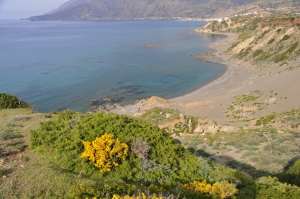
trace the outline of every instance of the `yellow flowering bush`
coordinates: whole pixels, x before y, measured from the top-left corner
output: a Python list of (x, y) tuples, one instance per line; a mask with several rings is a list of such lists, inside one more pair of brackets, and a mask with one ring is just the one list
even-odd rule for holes
[(233, 196), (233, 195), (238, 193), (238, 191), (235, 187), (235, 186), (231, 184), (224, 180), (224, 181), (214, 183), (212, 187), (211, 193), (214, 194), (216, 194), (220, 196), (220, 199), (228, 198), (229, 197)]
[(212, 189), (211, 185), (206, 182), (206, 180), (205, 180), (202, 182), (195, 181), (187, 184), (183, 184), (182, 187), (187, 189), (190, 190), (197, 191), (205, 194), (209, 194), (211, 191), (211, 187)]
[[(113, 195), (112, 199), (163, 199), (163, 197), (149, 196), (148, 197), (143, 193), (142, 192), (141, 196), (126, 196), (122, 197), (116, 194)], [(105, 198), (100, 198), (94, 197), (91, 199), (103, 199)], [(86, 199), (88, 199), (87, 197)], [(105, 199), (107, 199), (106, 197)]]
[(163, 199), (162, 197), (150, 196), (147, 197), (143, 192), (142, 195), (143, 196), (126, 196), (122, 197), (118, 195), (114, 194), (112, 199)]
[(195, 181), (187, 184), (180, 185), (186, 189), (200, 192), (204, 194), (219, 195), (221, 199), (227, 198), (233, 196), (233, 195), (238, 193), (238, 191), (233, 184), (228, 183), (227, 181), (217, 182), (212, 185), (208, 184), (205, 180), (202, 182)]
[(111, 134), (104, 134), (103, 136), (99, 137), (96, 138), (92, 143), (88, 141), (83, 141), (83, 144), (85, 149), (83, 153), (82, 153), (80, 157), (91, 161), (96, 167), (100, 168), (100, 171), (104, 173), (107, 172), (111, 171), (112, 168), (118, 166), (121, 160), (125, 160), (125, 159), (128, 154), (128, 145), (124, 143), (120, 142), (119, 138), (115, 139), (114, 140), (114, 136)]

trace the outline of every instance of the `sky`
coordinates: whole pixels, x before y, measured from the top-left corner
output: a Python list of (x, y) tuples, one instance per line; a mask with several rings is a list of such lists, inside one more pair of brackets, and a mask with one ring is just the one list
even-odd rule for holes
[(52, 10), (57, 8), (62, 4), (68, 1), (69, 0), (0, 0), (0, 19), (16, 19), (27, 18), (31, 16), (42, 15)]

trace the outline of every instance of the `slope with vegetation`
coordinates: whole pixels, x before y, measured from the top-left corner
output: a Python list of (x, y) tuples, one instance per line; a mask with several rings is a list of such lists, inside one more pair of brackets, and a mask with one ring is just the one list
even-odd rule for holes
[[(205, 198), (291, 198), (300, 194), (299, 181), (297, 177), (299, 161), (290, 161), (284, 172), (270, 176), (267, 172), (262, 174), (252, 173), (252, 177), (241, 171), (223, 166), (205, 158), (205, 149), (193, 150), (190, 146), (188, 151), (175, 139), (170, 136), (178, 134), (194, 136), (193, 132), (197, 126), (194, 121), (198, 119), (202, 121), (207, 120), (201, 125), (212, 124), (208, 119), (183, 116), (171, 109), (155, 108), (150, 110), (140, 118), (103, 112), (93, 113), (74, 113), (70, 111), (49, 114), (35, 113), (28, 109), (8, 109), (0, 110), (1, 120), (0, 124), (1, 138), (5, 145), (23, 143), (31, 148), (9, 148), (6, 153), (1, 153), (1, 180), (0, 198), (92, 198), (90, 197), (113, 199), (131, 198), (138, 199)], [(221, 146), (219, 141), (220, 130), (214, 133), (205, 133), (204, 138), (210, 141), (212, 149), (216, 145)], [(158, 128), (157, 124), (163, 124), (178, 120), (181, 117), (181, 126), (177, 126), (174, 131)], [(223, 142), (228, 141), (226, 133), (221, 135), (226, 139), (220, 138)], [(261, 134), (271, 139), (274, 134)], [(8, 132), (16, 136), (7, 136), (1, 132)], [(294, 184), (290, 185), (278, 181), (278, 179)], [(167, 118), (156, 116), (169, 114)], [(181, 127), (185, 129), (181, 133), (177, 132)], [(184, 146), (186, 141), (182, 140), (184, 136), (180, 138)], [(241, 138), (246, 134), (239, 133)], [(236, 137), (233, 133), (228, 135)]]
[(276, 16), (265, 18), (249, 17), (235, 17), (228, 20), (224, 20), (221, 22), (213, 21), (195, 31), (199, 32), (216, 33), (233, 33), (238, 34), (238, 39), (226, 52), (226, 54), (241, 62), (241, 61), (249, 65), (252, 69), (264, 71), (264, 73), (269, 73), (279, 68), (276, 72), (293, 70), (299, 67), (298, 59), (300, 55), (300, 47), (299, 43), (300, 31), (300, 18), (296, 16)]
[(232, 7), (236, 5), (242, 5), (255, 1), (253, 0), (226, 0), (228, 1), (206, 0), (165, 0), (163, 1), (155, 0), (91, 0), (87, 1), (83, 0), (73, 0), (63, 5), (58, 9), (44, 15), (30, 17), (29, 20), (109, 20), (147, 19), (167, 19), (179, 17), (206, 17), (217, 11), (219, 9)]

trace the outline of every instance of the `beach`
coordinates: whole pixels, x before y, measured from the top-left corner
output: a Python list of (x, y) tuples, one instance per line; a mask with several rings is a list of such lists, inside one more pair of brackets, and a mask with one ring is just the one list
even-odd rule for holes
[[(248, 94), (254, 91), (258, 91), (262, 92), (262, 101), (268, 105), (266, 109), (257, 111), (256, 116), (264, 116), (269, 114), (292, 110), (300, 107), (300, 94), (299, 90), (300, 86), (300, 68), (297, 68), (292, 71), (283, 71), (279, 69), (273, 71), (269, 74), (265, 74), (261, 71), (253, 70), (253, 66), (238, 61), (225, 54), (225, 52), (237, 39), (237, 35), (233, 34), (226, 34), (228, 37), (209, 45), (210, 48), (216, 50), (215, 56), (222, 59), (221, 63), (227, 66), (225, 73), (222, 76), (208, 84), (186, 95), (170, 99), (171, 107), (177, 109), (182, 113), (187, 115), (191, 115), (209, 118), (219, 123), (224, 124), (230, 120), (225, 113), (227, 108), (233, 101), (235, 96)], [(276, 96), (272, 95), (272, 93), (276, 93)]]
[(227, 37), (209, 45), (209, 47), (215, 50), (214, 56), (223, 60), (219, 63), (227, 66), (226, 71), (218, 78), (204, 86), (188, 94), (174, 98), (168, 99), (161, 104), (162, 99), (157, 97), (153, 97), (147, 100), (123, 107), (117, 107), (113, 112), (124, 114), (131, 114), (137, 116), (141, 115), (143, 111), (155, 107), (165, 107), (177, 109), (181, 113), (185, 115), (191, 115), (210, 119), (221, 124), (227, 124), (231, 121), (232, 125), (240, 126), (239, 123), (232, 123), (233, 118), (228, 116), (227, 109), (234, 101), (236, 96), (249, 95), (254, 92), (258, 91), (261, 95), (258, 103), (264, 104), (264, 108), (258, 108), (254, 106), (246, 106), (241, 109), (245, 112), (252, 112), (254, 117), (260, 117), (275, 113), (279, 113), (285, 111), (289, 111), (300, 107), (300, 67), (296, 68), (292, 71), (284, 70), (280, 68), (266, 74), (260, 70), (253, 70), (254, 66), (248, 63), (243, 63), (238, 60), (233, 59), (230, 55), (227, 55), (225, 51), (237, 40), (237, 34), (225, 34)]

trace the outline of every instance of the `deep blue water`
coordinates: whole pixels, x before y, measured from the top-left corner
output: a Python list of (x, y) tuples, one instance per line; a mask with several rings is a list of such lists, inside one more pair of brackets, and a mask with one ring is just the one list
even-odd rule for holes
[[(126, 21), (104, 22), (41, 22), (0, 20), (0, 92), (10, 93), (17, 96), (22, 100), (30, 102), (37, 111), (46, 112), (68, 108), (74, 111), (87, 111), (94, 100), (100, 100), (108, 96), (122, 104), (132, 103), (137, 99), (149, 97), (155, 95), (165, 98), (171, 98), (188, 93), (206, 84), (221, 75), (226, 70), (224, 66), (200, 61), (195, 59), (193, 55), (210, 50), (207, 45), (224, 37), (220, 35), (202, 35), (187, 32), (205, 24), (202, 22), (164, 21)], [(145, 44), (157, 45), (156, 47), (146, 48)]]

